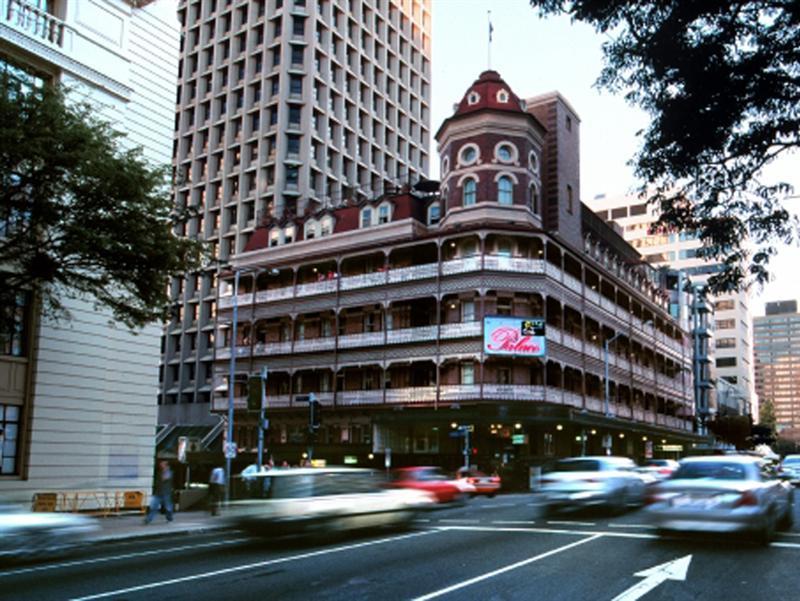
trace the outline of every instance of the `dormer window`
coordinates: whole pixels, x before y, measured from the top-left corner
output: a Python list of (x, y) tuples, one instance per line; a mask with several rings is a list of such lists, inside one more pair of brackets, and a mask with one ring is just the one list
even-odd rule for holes
[(276, 229), (272, 229), (270, 233), (269, 247), (274, 247), (280, 245), (280, 230)]
[(428, 225), (435, 225), (439, 223), (441, 216), (441, 208), (439, 203), (433, 203), (428, 209), (428, 217), (427, 221)]
[(313, 220), (309, 220), (304, 226), (304, 239), (308, 240), (316, 238), (317, 226), (317, 222)]
[(378, 224), (384, 224), (390, 222), (390, 206), (387, 204), (382, 204), (378, 209)]
[(477, 104), (480, 100), (480, 96), (477, 92), (473, 91), (468, 94), (467, 99), (467, 103), (471, 106)]
[(332, 218), (328, 216), (322, 219), (320, 230), (320, 236), (322, 237), (326, 236), (331, 235), (333, 228), (333, 222)]
[(508, 91), (504, 89), (500, 89), (497, 93), (496, 97), (498, 102), (501, 103), (505, 103), (509, 102), (509, 98), (510, 98)]
[(290, 226), (284, 229), (284, 244), (288, 244), (293, 242), (295, 235), (295, 226)]
[(372, 210), (370, 207), (365, 207), (361, 212), (360, 228), (366, 228), (372, 226)]

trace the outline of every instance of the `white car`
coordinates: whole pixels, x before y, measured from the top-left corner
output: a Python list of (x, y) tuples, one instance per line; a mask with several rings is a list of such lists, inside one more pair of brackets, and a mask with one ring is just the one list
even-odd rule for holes
[(95, 521), (88, 517), (72, 514), (41, 512), (31, 512), (20, 506), (0, 503), (0, 557), (12, 559), (29, 559), (46, 557), (64, 552), (81, 544), (93, 533), (99, 529)]
[(564, 510), (574, 510), (588, 507), (601, 506), (616, 512), (621, 512), (631, 505), (640, 505), (644, 503), (646, 485), (645, 480), (636, 470), (636, 465), (630, 458), (607, 456), (587, 456), (559, 460), (541, 477), (541, 490), (546, 510), (551, 513)]
[(769, 543), (777, 528), (791, 527), (793, 514), (793, 487), (756, 457), (727, 455), (688, 458), (681, 461), (679, 469), (668, 479), (651, 488), (645, 515), (659, 531), (699, 531), (725, 533), (740, 532), (755, 534), (762, 543)]
[(346, 530), (409, 526), (419, 510), (431, 508), (435, 501), (429, 493), (415, 490), (385, 488), (385, 475), (371, 470), (352, 468), (299, 468), (295, 469), (275, 469), (253, 475), (245, 487), (234, 487), (239, 493), (224, 512), (224, 518), (230, 526), (258, 535), (275, 536), (306, 533), (317, 534)]

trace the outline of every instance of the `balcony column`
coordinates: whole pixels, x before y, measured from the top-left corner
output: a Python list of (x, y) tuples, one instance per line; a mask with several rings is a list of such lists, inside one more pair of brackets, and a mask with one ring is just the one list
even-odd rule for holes
[(338, 306), (338, 294), (336, 305), (334, 308), (334, 345), (333, 376), (333, 383), (332, 387), (333, 393), (333, 407), (337, 406), (338, 402), (338, 374), (339, 370), (338, 363), (339, 328), (339, 317), (340, 309)]
[(436, 243), (437, 247), (437, 273), (436, 277), (437, 283), (437, 291), (436, 295), (437, 303), (437, 310), (436, 323), (437, 327), (435, 364), (436, 368), (435, 378), (436, 386), (434, 401), (434, 409), (438, 410), (440, 399), (440, 395), (441, 373), (440, 374), (441, 352), (440, 348), (441, 342), (441, 330), (442, 296), (441, 292), (442, 266), (442, 243), (441, 239), (437, 239)]

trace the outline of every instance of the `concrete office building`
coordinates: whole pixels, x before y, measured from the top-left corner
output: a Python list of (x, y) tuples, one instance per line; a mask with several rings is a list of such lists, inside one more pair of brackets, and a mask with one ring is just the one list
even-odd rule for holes
[[(296, 216), (338, 206), (346, 200), (361, 201), (421, 179), (429, 168), (431, 70), (430, 63), (430, 0), (182, 0), (179, 5), (182, 40), (175, 134), (174, 161), (178, 183), (176, 206), (197, 212), (180, 234), (208, 241), (216, 262), (206, 271), (173, 281), (174, 318), (165, 328), (159, 401), (160, 443), (168, 447), (179, 433), (201, 436), (204, 446), (215, 440), (217, 418), (210, 414), (218, 268), (247, 247), (258, 225), (273, 219), (288, 226), (276, 230), (270, 244), (284, 244), (302, 236), (289, 225)], [(206, 430), (186, 428), (190, 425), (206, 425)]]
[[(152, 483), (157, 408), (153, 396), (158, 386), (160, 324), (147, 327), (134, 336), (124, 326), (110, 327), (111, 313), (95, 310), (91, 299), (64, 301), (72, 319), (56, 322), (38, 314), (36, 301), (26, 294), (10, 299), (7, 291), (0, 302), (3, 328), (0, 332), (0, 425), (3, 429), (0, 492), (4, 497), (29, 502), (32, 493), (51, 490), (149, 490)], [(169, 165), (179, 36), (172, 0), (143, 1), (103, 0), (0, 0), (0, 71), (4, 77), (30, 77), (45, 81), (59, 81), (70, 87), (73, 94), (95, 105), (99, 114), (127, 135), (125, 143), (143, 147), (146, 158), (159, 165)]]
[[(710, 349), (712, 360), (712, 379), (723, 379), (736, 388), (725, 387), (723, 396), (714, 394), (711, 403), (711, 410), (716, 412), (716, 403), (721, 401), (730, 405), (725, 411), (731, 410), (735, 407), (745, 407), (748, 413), (752, 411), (755, 397), (752, 358), (751, 301), (749, 292), (744, 291), (717, 295), (709, 298), (713, 308), (713, 339)], [(674, 270), (680, 271), (696, 285), (703, 284), (716, 268), (706, 260), (697, 256), (697, 249), (702, 245), (693, 232), (686, 232), (667, 234), (651, 234), (648, 229), (657, 219), (657, 208), (647, 205), (639, 198), (633, 195), (612, 197), (600, 195), (587, 203), (604, 220), (616, 222), (622, 229), (624, 237), (642, 254), (644, 259), (655, 266), (668, 266)]]
[[(306, 214), (291, 221), (273, 220), (258, 228), (243, 252), (232, 258), (240, 279), (239, 295), (232, 296), (233, 273), (227, 270), (221, 277), (214, 410), (224, 415), (228, 408), (231, 347), (235, 348), (234, 437), (243, 463), (253, 459), (256, 443), (256, 415), (245, 411), (245, 377), (267, 367), (268, 451), (277, 460), (299, 461), (307, 446), (308, 404), (302, 397), (313, 392), (322, 404), (322, 424), (312, 454), (336, 463), (384, 466), (387, 455), (394, 465), (430, 463), (453, 467), (463, 463), (464, 438), (451, 437), (462, 426), (471, 428), (469, 461), (485, 468), (518, 468), (527, 483), (527, 466), (558, 456), (609, 451), (636, 456), (669, 453), (694, 442), (690, 340), (668, 312), (668, 299), (654, 283), (653, 269), (639, 260), (637, 252), (579, 201), (579, 117), (563, 97), (555, 93), (522, 102), (495, 71), (486, 71), (468, 89), (454, 112), (437, 131), (442, 177), (440, 186), (424, 185)], [(610, 344), (608, 407), (605, 400), (603, 344)], [(291, 241), (279, 234), (288, 227), (294, 231)], [(237, 313), (235, 338), (231, 335), (234, 307)]]
[(755, 316), (754, 321), (754, 345), (756, 386), (759, 402), (769, 399), (774, 403), (776, 422), (778, 430), (793, 430), (796, 434), (800, 429), (800, 316), (796, 300), (766, 303), (765, 316)]

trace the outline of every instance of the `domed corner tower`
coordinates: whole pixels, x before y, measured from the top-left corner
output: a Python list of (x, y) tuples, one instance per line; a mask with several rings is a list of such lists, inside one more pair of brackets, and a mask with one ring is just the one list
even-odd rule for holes
[(542, 188), (541, 169), (546, 131), (536, 118), (525, 110), (525, 105), (496, 71), (484, 71), (469, 88), (456, 108), (454, 114), (443, 122), (436, 134), (441, 165), (442, 227), (470, 221), (512, 221), (542, 228)]

